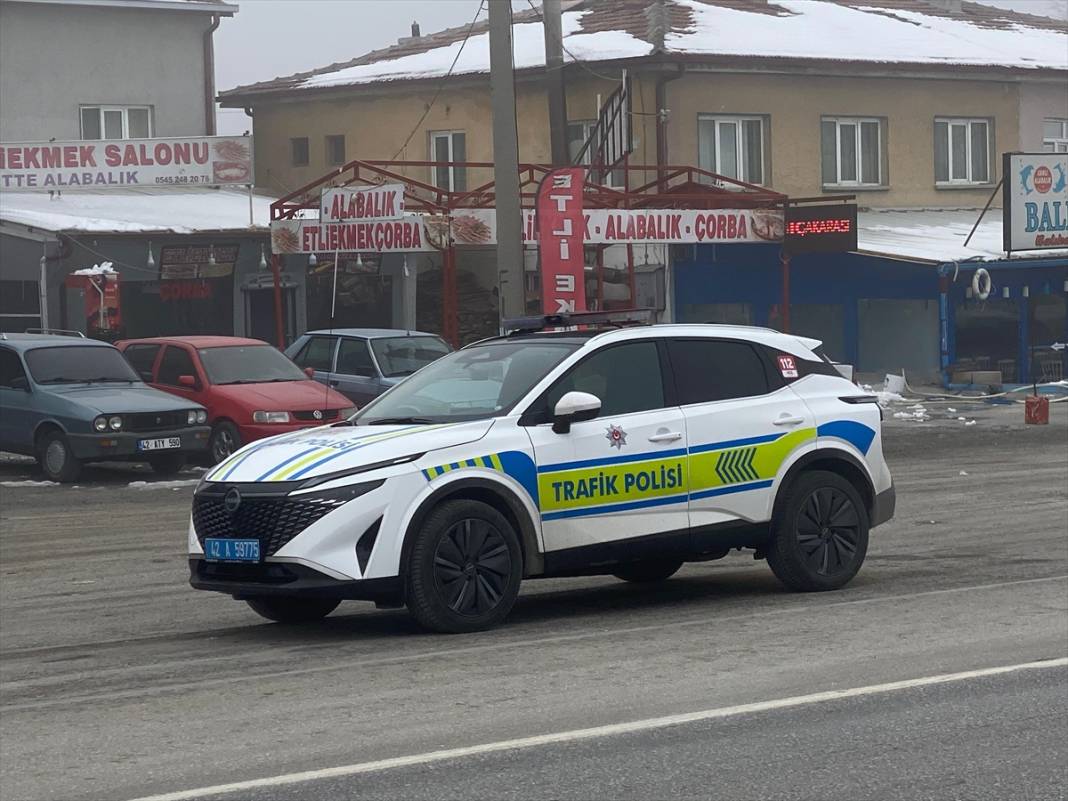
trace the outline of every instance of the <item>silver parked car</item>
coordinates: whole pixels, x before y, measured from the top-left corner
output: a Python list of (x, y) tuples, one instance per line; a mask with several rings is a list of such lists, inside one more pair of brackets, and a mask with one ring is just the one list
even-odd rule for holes
[(313, 370), (315, 379), (339, 391), (361, 407), (407, 376), (452, 351), (444, 340), (433, 334), (399, 329), (346, 328), (341, 329), (309, 331), (297, 339), (285, 352), (300, 368)]

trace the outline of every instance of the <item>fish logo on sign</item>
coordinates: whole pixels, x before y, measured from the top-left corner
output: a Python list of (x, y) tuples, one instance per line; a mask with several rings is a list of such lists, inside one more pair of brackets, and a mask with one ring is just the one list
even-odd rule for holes
[(606, 438), (609, 442), (609, 446), (621, 450), (626, 443), (627, 434), (621, 427), (610, 424), (606, 430)]

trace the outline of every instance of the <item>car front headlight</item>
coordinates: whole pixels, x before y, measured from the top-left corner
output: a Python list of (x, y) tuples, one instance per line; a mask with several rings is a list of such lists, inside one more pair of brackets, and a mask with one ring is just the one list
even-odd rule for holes
[(204, 410), (197, 410), (196, 413), (196, 424), (206, 424), (207, 420), (207, 412)]
[(266, 423), (271, 424), (284, 423), (288, 423), (290, 419), (289, 413), (284, 411), (253, 411), (253, 421), (256, 423)]
[(187, 414), (187, 425), (194, 425), (197, 421), (197, 412), (194, 410), (189, 410)]
[(338, 413), (338, 420), (346, 420), (350, 418), (358, 411), (358, 407), (354, 406), (340, 409)]
[(103, 432), (107, 430), (107, 418), (104, 416), (99, 416), (94, 421), (94, 429), (99, 432)]
[(117, 416), (111, 416), (108, 420), (108, 426), (111, 430), (116, 431), (121, 430), (123, 422), (121, 417), (116, 415)]

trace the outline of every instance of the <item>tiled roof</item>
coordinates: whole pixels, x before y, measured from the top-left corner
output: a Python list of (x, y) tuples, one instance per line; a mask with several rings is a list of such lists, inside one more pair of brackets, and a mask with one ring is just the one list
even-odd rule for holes
[[(883, 64), (1068, 70), (1068, 22), (963, 0), (958, 10), (934, 0), (563, 0), (564, 61), (618, 61), (652, 56), (707, 59), (725, 58), (752, 63), (777, 59)], [(406, 37), (396, 44), (347, 61), (222, 92), (222, 101), (236, 105), (254, 95), (444, 77), (469, 31), (467, 24), (418, 37)], [(545, 64), (540, 11), (532, 8), (514, 13), (513, 38), (517, 70), (536, 68)], [(452, 73), (456, 76), (488, 72), (488, 21), (477, 21)]]

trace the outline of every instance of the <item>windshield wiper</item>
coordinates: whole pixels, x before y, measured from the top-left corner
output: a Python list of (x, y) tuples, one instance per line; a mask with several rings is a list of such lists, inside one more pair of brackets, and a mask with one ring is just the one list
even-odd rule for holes
[(402, 424), (428, 424), (433, 422), (431, 419), (423, 417), (387, 417), (383, 418), (379, 418), (368, 421), (363, 425), (379, 425)]
[(111, 377), (99, 377), (84, 380), (88, 383), (113, 383), (118, 382), (129, 383), (133, 383), (134, 379)]

